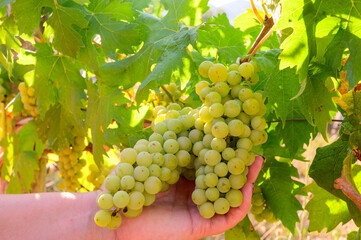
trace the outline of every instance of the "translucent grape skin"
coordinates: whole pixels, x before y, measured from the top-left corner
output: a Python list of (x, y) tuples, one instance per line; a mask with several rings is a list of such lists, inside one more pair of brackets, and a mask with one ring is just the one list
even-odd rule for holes
[(97, 211), (94, 217), (94, 220), (97, 225), (101, 227), (106, 227), (111, 221), (111, 213), (108, 211), (104, 210), (100, 210), (98, 211)]
[(209, 77), (208, 73), (210, 68), (213, 64), (212, 62), (208, 61), (203, 61), (199, 66), (198, 70), (200, 75), (203, 77), (207, 78)]
[(223, 198), (221, 198), (217, 199), (214, 203), (214, 208), (216, 213), (219, 214), (225, 214), (229, 211), (230, 207), (230, 205), (227, 199)]
[(223, 64), (217, 63), (211, 66), (208, 71), (208, 76), (213, 83), (223, 82), (227, 80), (228, 76), (228, 72), (226, 67)]
[(205, 203), (206, 201), (207, 203), (207, 198), (205, 192), (205, 190), (201, 189), (195, 189), (192, 194), (192, 201), (197, 205), (201, 205)]
[(202, 217), (208, 219), (214, 216), (215, 212), (215, 210), (214, 206), (211, 202), (207, 202), (199, 206), (199, 212)]
[(246, 79), (250, 78), (253, 74), (254, 72), (254, 68), (252, 64), (247, 62), (245, 62), (240, 65), (238, 70), (242, 77)]
[(100, 193), (100, 194), (97, 198), (97, 203), (98, 207), (104, 210), (107, 210), (112, 208), (113, 206), (113, 196), (111, 194), (102, 192), (104, 193)]
[(130, 198), (127, 192), (125, 191), (119, 191), (114, 194), (113, 199), (114, 205), (118, 208), (123, 208), (127, 206), (130, 200)]

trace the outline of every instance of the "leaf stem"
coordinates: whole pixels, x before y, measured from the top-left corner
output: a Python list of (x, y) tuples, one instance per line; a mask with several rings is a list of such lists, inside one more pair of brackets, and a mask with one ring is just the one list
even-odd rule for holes
[(164, 85), (161, 85), (161, 87), (163, 90), (167, 95), (174, 104), (174, 101), (171, 93), (166, 89)]
[(259, 13), (255, 6), (254, 2), (255, 1), (251, 0), (250, 1), (252, 8), (254, 14), (260, 23), (264, 25), (264, 20), (260, 14)]

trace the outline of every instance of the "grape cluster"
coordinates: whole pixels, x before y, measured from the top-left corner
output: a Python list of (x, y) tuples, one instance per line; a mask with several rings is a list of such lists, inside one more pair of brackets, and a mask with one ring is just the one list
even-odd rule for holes
[(254, 193), (252, 197), (252, 205), (250, 210), (253, 215), (258, 222), (263, 222), (261, 221), (265, 220), (270, 223), (273, 223), (277, 221), (272, 211), (267, 205), (265, 200), (261, 189), (259, 186), (255, 185), (254, 189)]
[[(154, 125), (154, 133), (150, 136), (148, 140), (142, 139), (137, 142), (133, 148), (126, 148), (120, 153), (121, 161), (117, 166), (115, 170), (115, 175), (109, 175), (105, 178), (104, 185), (106, 190), (99, 194), (97, 201), (98, 207), (102, 209), (96, 213), (94, 217), (96, 224), (102, 227), (112, 228), (116, 225), (112, 219), (116, 216), (120, 219), (120, 211), (127, 217), (136, 217), (141, 214), (143, 207), (151, 205), (155, 200), (155, 195), (162, 191), (167, 191), (171, 185), (177, 183), (181, 174), (187, 175), (188, 170), (194, 172), (194, 157), (190, 152), (192, 149), (193, 130), (194, 120), (193, 115), (184, 112), (178, 114), (170, 115), (162, 121)], [(116, 223), (120, 225), (121, 219)]]
[(61, 176), (63, 180), (57, 187), (61, 190), (65, 190), (65, 189), (69, 192), (74, 192), (81, 187), (78, 179), (82, 177), (81, 169), (86, 165), (86, 161), (84, 159), (80, 159), (82, 152), (86, 145), (85, 142), (85, 137), (75, 136), (74, 140), (74, 144), (65, 149), (59, 153), (59, 159), (58, 166)]
[(95, 186), (94, 190), (99, 190), (104, 181), (106, 176), (110, 173), (115, 166), (114, 165), (108, 166), (102, 164), (100, 170), (99, 169), (95, 164), (90, 164), (92, 165), (89, 165), (90, 174), (87, 178), (87, 181), (91, 183)]
[(24, 105), (24, 109), (28, 111), (29, 112), (31, 116), (35, 117), (39, 115), (39, 111), (37, 108), (35, 94), (35, 90), (33, 86), (27, 87), (26, 84), (23, 82), (21, 82), (18, 87), (18, 88), (20, 92), (21, 100)]
[(248, 87), (249, 83), (255, 84), (251, 76), (256, 76), (254, 63), (233, 64), (227, 69), (223, 64), (206, 61), (199, 65), (199, 75), (210, 79), (212, 84), (206, 81), (199, 82), (196, 86), (196, 91), (203, 102), (195, 122), (195, 126), (197, 130), (204, 133), (203, 139), (194, 144), (193, 149), (197, 147), (197, 152), (193, 151), (198, 158), (196, 162), (196, 187), (192, 195), (193, 202), (198, 205), (199, 213), (205, 218), (210, 218), (216, 214), (226, 214), (230, 208), (240, 206), (243, 200), (241, 189), (247, 180), (248, 167), (255, 161), (255, 154), (251, 151), (252, 147), (264, 143), (267, 139), (267, 134), (264, 130), (266, 123), (263, 117), (266, 110), (261, 92), (254, 92)]

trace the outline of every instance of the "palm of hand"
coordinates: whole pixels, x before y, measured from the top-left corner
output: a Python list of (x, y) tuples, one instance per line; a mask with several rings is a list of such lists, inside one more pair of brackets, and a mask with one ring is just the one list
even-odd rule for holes
[(243, 187), (242, 191), (244, 198), (242, 205), (237, 208), (233, 208), (225, 215), (216, 215), (210, 219), (205, 219), (201, 217), (196, 206), (191, 199), (191, 195), (194, 188), (194, 183), (181, 178), (168, 192), (158, 194), (154, 203), (149, 207), (145, 208), (140, 216), (135, 218), (124, 218), (121, 227), (116, 231), (117, 239), (127, 239), (138, 240), (155, 239), (159, 240), (163, 239), (172, 240), (183, 239), (198, 239), (205, 236), (221, 233), (232, 227), (245, 217), (250, 207), (253, 188), (253, 184), (258, 174), (263, 163), (262, 157), (257, 157), (255, 163), (249, 168), (248, 180), (247, 184)]

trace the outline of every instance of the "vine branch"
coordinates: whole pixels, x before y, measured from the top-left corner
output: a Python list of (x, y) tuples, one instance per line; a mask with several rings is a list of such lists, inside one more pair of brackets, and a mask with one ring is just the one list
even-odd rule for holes
[[(284, 120), (287, 122), (298, 121), (307, 121), (307, 119), (303, 118), (299, 118), (295, 119), (288, 119)], [(266, 121), (266, 123), (282, 122), (282, 120), (272, 120), (270, 121)], [(341, 119), (333, 119), (330, 121), (335, 122), (343, 122), (343, 120)]]

